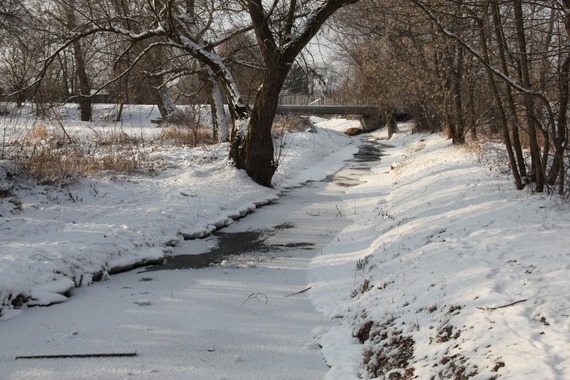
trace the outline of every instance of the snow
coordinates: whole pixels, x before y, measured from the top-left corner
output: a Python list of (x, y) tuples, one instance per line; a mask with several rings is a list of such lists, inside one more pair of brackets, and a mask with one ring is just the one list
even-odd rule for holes
[[(341, 189), (338, 208), (350, 222), (312, 256), (262, 260), (253, 256), (242, 263), (228, 262), (204, 270), (112, 274), (137, 263), (159, 261), (181, 249), (204, 250), (209, 240), (182, 242), (183, 237), (207, 236), (213, 230), (228, 225), (262, 205), (279, 200), (282, 194), (308, 181), (317, 181), (341, 169), (360, 141), (385, 138), (385, 130), (353, 139), (338, 133), (355, 125), (355, 121), (314, 119), (317, 131), (286, 134), (286, 148), (271, 190), (256, 185), (227, 161), (228, 144), (194, 148), (166, 147), (148, 153), (166, 163), (155, 176), (91, 177), (74, 187), (24, 186), (13, 189), (14, 197), (0, 200), (0, 285), (1, 317), (0, 379), (147, 378), (277, 378), (380, 378), (412, 368), (416, 378), (454, 378), (461, 375), (476, 379), (503, 378), (561, 379), (570, 377), (570, 296), (568, 274), (570, 267), (570, 219), (564, 202), (544, 194), (535, 194), (529, 189), (517, 192), (504, 170), (502, 159), (485, 160), (464, 148), (456, 147), (439, 135), (412, 134), (405, 124), (386, 144), (384, 155), (369, 171), (363, 171), (358, 185)], [(40, 360), (15, 360), (15, 356), (31, 354), (137, 351), (139, 358)], [(133, 109), (120, 129), (149, 139), (159, 131), (148, 122), (157, 111)], [(87, 127), (68, 115), (65, 128), (72, 134), (100, 133), (115, 126), (103, 123)], [(263, 207), (241, 221), (264, 220)], [(284, 196), (281, 215), (298, 206)], [(313, 190), (328, 196), (339, 189), (331, 185)], [(370, 357), (369, 367), (377, 374), (364, 372), (362, 360)], [(300, 296), (286, 297), (307, 287), (311, 288)], [(61, 303), (46, 309), (31, 306)], [(383, 359), (389, 366), (374, 368)], [(303, 208), (298, 215), (312, 215)]]
[[(348, 190), (345, 198), (354, 221), (314, 264), (312, 297), (318, 309), (332, 318), (341, 316), (344, 322), (338, 329), (346, 330), (346, 324), (353, 327), (353, 333), (370, 320), (380, 327), (375, 339), (364, 341), (364, 348), (379, 353), (381, 332), (399, 330), (414, 341), (414, 355), (408, 363), (418, 378), (454, 378), (459, 372), (474, 378), (568, 378), (570, 363), (567, 354), (570, 324), (566, 277), (570, 268), (568, 227), (570, 220), (561, 201), (544, 195), (516, 191), (507, 178), (491, 170), (461, 148), (455, 147), (437, 135), (421, 136), (400, 134), (393, 139), (382, 164), (365, 178), (366, 183)], [(331, 356), (332, 373), (354, 373), (354, 362), (339, 360)]]
[(30, 296), (31, 300), (28, 302), (28, 306), (46, 306), (57, 303), (65, 302), (67, 299), (63, 294), (68, 292), (75, 287), (74, 281), (67, 277), (59, 277), (53, 281), (35, 286), (35, 287), (30, 290)]

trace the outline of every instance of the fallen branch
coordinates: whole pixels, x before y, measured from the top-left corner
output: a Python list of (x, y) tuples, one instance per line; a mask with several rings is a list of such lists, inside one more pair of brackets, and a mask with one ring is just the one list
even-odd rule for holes
[(123, 353), (102, 353), (80, 354), (64, 354), (42, 355), (38, 355), (16, 356), (15, 358), (16, 360), (21, 359), (54, 359), (77, 358), (95, 358), (118, 357), (132, 357), (137, 356), (137, 352), (125, 352)]
[(487, 307), (485, 308), (481, 307), (477, 307), (478, 309), (486, 311), (492, 311), (498, 309), (509, 307), (527, 301), (527, 299), (522, 299), (511, 303), (495, 307)]
[(311, 289), (313, 287), (309, 287), (307, 288), (302, 290), (298, 292), (286, 295), (284, 296), (287, 297), (288, 297), (304, 293)]
[(260, 303), (264, 304), (268, 304), (268, 296), (262, 293), (253, 293), (248, 296), (248, 297), (242, 304), (242, 306), (247, 302), (250, 300), (255, 299)]

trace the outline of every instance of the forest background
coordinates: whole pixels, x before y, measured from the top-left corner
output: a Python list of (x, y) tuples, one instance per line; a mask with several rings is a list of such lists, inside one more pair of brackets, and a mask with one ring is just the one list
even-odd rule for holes
[[(444, 130), (456, 145), (484, 136), (502, 139), (508, 154), (512, 174), (517, 190), (529, 185), (537, 192), (555, 192), (568, 197), (567, 150), (570, 56), (570, 0), (542, 1), (393, 1), (389, 0), (341, 1), (192, 1), (58, 0), (48, 1), (0, 1), (1, 62), (0, 67), (0, 93), (5, 101), (2, 112), (16, 115), (26, 101), (34, 105), (37, 119), (55, 118), (51, 105), (77, 101), (83, 121), (91, 120), (93, 102), (113, 102), (117, 107), (108, 117), (110, 121), (121, 121), (123, 104), (157, 104), (165, 121), (186, 126), (197, 124), (188, 113), (180, 111), (177, 105), (211, 104), (212, 110), (211, 136), (214, 141), (232, 141), (231, 159), (257, 182), (269, 187), (277, 163), (270, 133), (279, 96), (302, 95), (313, 101), (326, 97), (340, 104), (365, 104), (378, 106), (384, 114), (382, 121), (392, 129), (396, 116), (414, 118), (417, 130), (432, 131)], [(9, 141), (4, 137), (0, 152), (2, 159), (31, 160), (38, 152), (21, 155), (23, 140)], [(326, 61), (318, 55), (326, 50)]]

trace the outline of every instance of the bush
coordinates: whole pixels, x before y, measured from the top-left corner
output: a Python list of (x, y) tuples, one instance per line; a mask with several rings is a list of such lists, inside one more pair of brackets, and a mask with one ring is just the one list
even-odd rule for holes
[(162, 128), (161, 135), (163, 139), (171, 142), (176, 145), (189, 146), (195, 147), (200, 145), (213, 143), (212, 131), (204, 126), (201, 121), (202, 118), (199, 106), (196, 106), (186, 111), (178, 110), (169, 116), (161, 125)]
[(272, 128), (274, 136), (282, 134), (288, 132), (297, 132), (311, 130), (315, 127), (311, 122), (308, 117), (303, 117), (299, 115), (291, 114), (286, 115), (277, 115), (274, 120)]

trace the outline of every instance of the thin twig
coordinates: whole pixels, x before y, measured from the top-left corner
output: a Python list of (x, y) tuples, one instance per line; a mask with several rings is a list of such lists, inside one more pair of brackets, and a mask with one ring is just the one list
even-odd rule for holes
[(288, 297), (304, 293), (311, 289), (312, 288), (311, 286), (298, 292), (286, 295), (284, 296), (287, 297)]
[(336, 216), (338, 217), (342, 217), (344, 216), (342, 212), (339, 208), (338, 205), (335, 204), (335, 206), (338, 212)]
[(248, 297), (242, 304), (242, 306), (247, 302), (252, 299), (256, 299), (259, 303), (266, 304), (268, 303), (268, 296), (262, 293), (253, 293), (248, 296)]
[(522, 299), (511, 303), (495, 307), (487, 307), (485, 308), (481, 307), (477, 307), (478, 309), (488, 311), (492, 311), (498, 309), (509, 307), (527, 301), (527, 299)]

